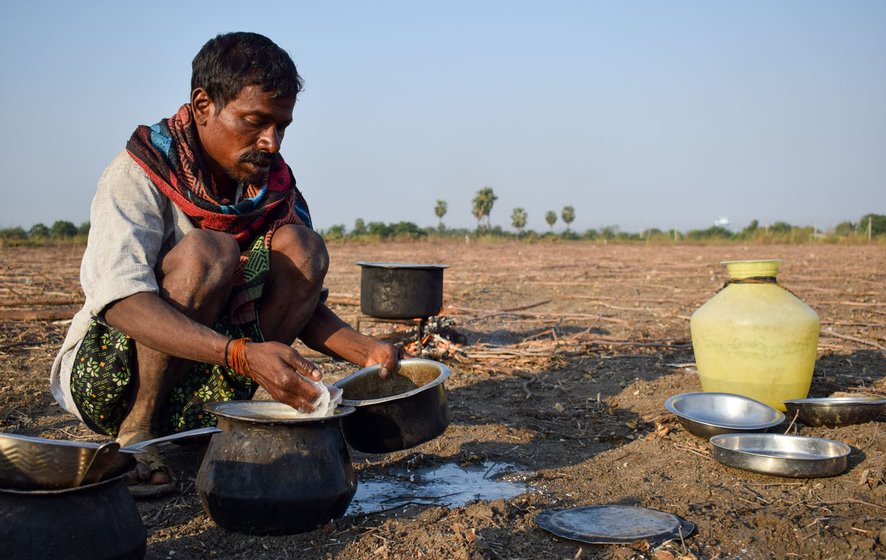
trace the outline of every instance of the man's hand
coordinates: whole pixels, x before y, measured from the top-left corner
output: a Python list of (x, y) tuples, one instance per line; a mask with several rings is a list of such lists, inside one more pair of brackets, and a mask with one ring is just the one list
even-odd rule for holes
[(320, 381), (323, 373), (311, 362), (303, 357), (293, 347), (277, 342), (263, 342), (261, 343), (247, 343), (245, 350), (246, 359), (249, 365), (252, 378), (269, 393), (274, 400), (287, 404), (303, 412), (310, 412), (314, 410), (313, 403), (319, 395), (317, 388), (307, 381)]
[(397, 371), (401, 359), (411, 357), (395, 346), (358, 332), (332, 312), (327, 306), (321, 303), (317, 307), (312, 318), (300, 335), (301, 340), (309, 347), (322, 353), (348, 361), (361, 367), (380, 365), (379, 374), (382, 379)]
[(399, 361), (408, 356), (404, 351), (391, 344), (377, 341), (370, 349), (364, 367), (379, 365), (379, 376), (383, 378), (387, 377), (392, 373), (396, 373), (399, 367)]

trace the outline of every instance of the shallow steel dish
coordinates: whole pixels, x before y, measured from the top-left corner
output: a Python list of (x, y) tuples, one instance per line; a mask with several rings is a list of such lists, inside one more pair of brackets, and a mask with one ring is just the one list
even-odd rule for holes
[(338, 381), (333, 385), (343, 390), (342, 405), (355, 407), (355, 413), (342, 420), (342, 429), (346, 440), (354, 449), (369, 453), (385, 453), (411, 448), (432, 439), (444, 432), (450, 421), (444, 382), (451, 372), (446, 365), (432, 360), (415, 358), (400, 361), (399, 371), (383, 379), (378, 375), (379, 366), (371, 366), (360, 370)]
[(704, 392), (676, 394), (665, 401), (665, 408), (677, 416), (682, 425), (692, 434), (706, 439), (719, 434), (756, 432), (765, 431), (782, 423), (786, 417), (783, 413), (765, 404), (750, 398), (730, 393)]
[(722, 434), (710, 438), (713, 458), (725, 465), (769, 475), (800, 478), (808, 478), (834, 476), (843, 472), (847, 466), (847, 458), (851, 450), (849, 446), (840, 442), (823, 438), (778, 434), (740, 433), (742, 434)]
[(815, 398), (797, 399), (784, 401), (790, 418), (796, 416), (799, 421), (808, 426), (826, 426), (831, 427), (862, 423), (873, 421), (886, 411), (886, 399), (881, 397), (860, 395), (848, 397)]

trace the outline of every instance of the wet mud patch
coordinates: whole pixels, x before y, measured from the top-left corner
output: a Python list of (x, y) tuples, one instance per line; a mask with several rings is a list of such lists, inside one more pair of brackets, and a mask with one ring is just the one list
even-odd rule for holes
[(408, 505), (430, 505), (451, 508), (465, 505), (471, 502), (510, 499), (529, 490), (526, 479), (530, 476), (515, 465), (488, 461), (473, 464), (461, 465), (450, 463), (412, 469), (389, 467), (372, 475), (361, 476), (357, 491), (346, 515), (362, 515), (395, 509)]

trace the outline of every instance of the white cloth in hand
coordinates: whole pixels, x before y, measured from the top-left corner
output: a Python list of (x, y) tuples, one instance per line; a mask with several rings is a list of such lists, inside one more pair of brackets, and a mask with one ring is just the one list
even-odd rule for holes
[(334, 414), (337, 406), (341, 403), (343, 391), (339, 388), (332, 385), (327, 385), (319, 382), (315, 382), (305, 378), (310, 383), (321, 393), (312, 404), (316, 408), (311, 412), (300, 412), (300, 417), (311, 418), (316, 418), (330, 416)]

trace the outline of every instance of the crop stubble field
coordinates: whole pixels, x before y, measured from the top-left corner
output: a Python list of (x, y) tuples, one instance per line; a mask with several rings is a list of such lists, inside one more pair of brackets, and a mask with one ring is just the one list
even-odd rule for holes
[[(193, 486), (200, 456), (191, 446), (170, 446), (167, 460), (180, 470), (180, 495), (138, 504), (148, 534), (147, 558), (515, 558), (886, 558), (886, 439), (882, 421), (836, 428), (811, 428), (795, 424), (790, 432), (841, 440), (852, 447), (847, 472), (832, 478), (786, 479), (730, 469), (712, 460), (707, 443), (685, 431), (662, 406), (668, 395), (700, 390), (689, 337), (688, 316), (719, 289), (726, 277), (722, 259), (783, 258), (779, 281), (820, 313), (822, 331), (811, 396), (827, 396), (836, 393), (886, 395), (886, 249), (882, 246), (643, 245), (631, 244), (480, 242), (474, 240), (330, 245), (330, 305), (353, 325), (359, 317), (359, 261), (447, 263), (443, 314), (468, 341), (458, 349), (439, 339), (433, 350), (454, 369), (447, 385), (452, 424), (442, 436), (415, 449), (388, 455), (352, 454), (358, 476), (378, 473), (392, 465), (416, 468), (447, 463), (466, 465), (486, 461), (514, 464), (528, 472), (529, 491), (517, 497), (456, 507), (409, 505), (380, 513), (345, 518), (306, 534), (281, 537), (246, 536), (218, 528), (202, 510)], [(48, 369), (82, 296), (77, 278), (82, 246), (1, 249), (0, 296), (0, 431), (67, 439), (102, 440), (54, 404), (48, 390)], [(534, 517), (545, 509), (599, 504), (636, 505), (675, 513), (699, 527), (693, 536), (654, 547), (640, 541), (631, 546), (589, 545), (557, 538), (536, 527)], [(319, 361), (331, 382), (355, 368), (310, 354)], [(406, 341), (395, 325), (360, 323), (365, 331)]]

